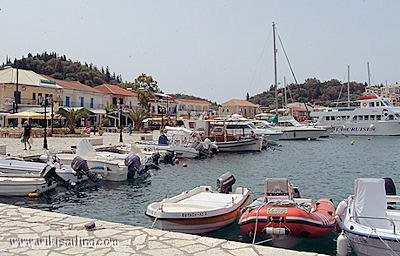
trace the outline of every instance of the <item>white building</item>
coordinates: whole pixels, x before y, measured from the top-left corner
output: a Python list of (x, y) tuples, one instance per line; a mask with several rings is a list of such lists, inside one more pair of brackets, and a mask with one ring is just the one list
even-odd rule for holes
[(205, 100), (185, 99), (180, 98), (176, 98), (175, 100), (177, 104), (177, 115), (178, 117), (182, 116), (193, 117), (197, 117), (204, 113), (208, 113), (210, 109), (211, 105), (211, 103)]

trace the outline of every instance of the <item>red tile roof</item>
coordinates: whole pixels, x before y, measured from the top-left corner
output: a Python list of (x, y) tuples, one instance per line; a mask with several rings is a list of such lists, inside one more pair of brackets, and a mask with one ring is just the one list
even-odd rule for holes
[(132, 97), (136, 97), (137, 94), (135, 92), (127, 90), (115, 85), (105, 84), (101, 84), (103, 85), (96, 86), (95, 89), (105, 94), (119, 95), (122, 96)]
[(90, 92), (98, 93), (102, 93), (94, 88), (87, 85), (83, 84), (78, 81), (71, 81), (55, 79), (49, 76), (43, 75), (41, 75), (52, 81), (54, 81), (60, 86), (64, 89), (74, 90)]
[(205, 100), (188, 99), (177, 98), (174, 100), (178, 101), (190, 103), (194, 103), (207, 105), (211, 105), (211, 103)]

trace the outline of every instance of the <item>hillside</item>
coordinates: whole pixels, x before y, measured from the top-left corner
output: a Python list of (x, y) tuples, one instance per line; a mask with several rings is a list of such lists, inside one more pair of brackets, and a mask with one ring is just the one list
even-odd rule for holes
[[(315, 78), (309, 78), (302, 84), (298, 85), (292, 84), (288, 86), (289, 88), (287, 92), (288, 103), (295, 101), (299, 102), (306, 101), (315, 104), (328, 106), (337, 101), (347, 101), (347, 83), (344, 83), (340, 99), (338, 99), (342, 86), (342, 82), (338, 80), (334, 79), (328, 81), (322, 82)], [(272, 85), (269, 90), (253, 96), (249, 98), (249, 101), (259, 105), (274, 108), (275, 106), (275, 99), (274, 88)], [(350, 100), (356, 100), (365, 90), (366, 84), (354, 82), (350, 82)], [(278, 97), (279, 106), (282, 106), (283, 96)], [(279, 95), (283, 95), (283, 89), (278, 89)]]
[(73, 61), (69, 59), (64, 55), (61, 56), (54, 52), (50, 53), (45, 52), (34, 56), (29, 52), (27, 56), (20, 59), (14, 59), (14, 61), (8, 60), (1, 66), (10, 65), (16, 68), (31, 70), (39, 74), (42, 74), (50, 76), (56, 79), (80, 81), (80, 82), (90, 86), (96, 86), (104, 83), (117, 84), (122, 81), (122, 76), (110, 72), (108, 66), (104, 69), (103, 67), (99, 68), (92, 64), (82, 63), (78, 61)]

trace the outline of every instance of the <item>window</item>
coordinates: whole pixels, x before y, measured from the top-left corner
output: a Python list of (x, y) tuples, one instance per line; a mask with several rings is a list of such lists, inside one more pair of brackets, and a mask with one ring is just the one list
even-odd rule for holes
[(394, 120), (394, 116), (391, 114), (387, 117), (389, 117), (389, 120)]
[(94, 100), (92, 97), (90, 100), (90, 108), (94, 108)]
[(375, 116), (374, 115), (370, 115), (370, 120), (375, 120)]
[(376, 118), (376, 120), (381, 120), (381, 115), (377, 115)]
[(70, 96), (66, 96), (65, 105), (66, 107), (70, 107)]
[(369, 116), (367, 115), (365, 115), (364, 118), (364, 120), (369, 120)]
[(84, 107), (84, 97), (80, 97), (80, 107)]
[(326, 116), (326, 121), (329, 121), (330, 119), (330, 117), (328, 116)]
[(36, 100), (36, 93), (33, 93), (32, 95), (32, 99), (35, 100)]
[(331, 116), (331, 120), (334, 121), (335, 120), (335, 116)]

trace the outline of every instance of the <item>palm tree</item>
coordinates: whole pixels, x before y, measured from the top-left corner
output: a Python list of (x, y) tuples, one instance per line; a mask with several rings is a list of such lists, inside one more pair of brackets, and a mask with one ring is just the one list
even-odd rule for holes
[(86, 110), (87, 109), (77, 109), (79, 110), (70, 109), (69, 111), (65, 109), (61, 108), (58, 110), (58, 114), (65, 118), (66, 124), (69, 130), (69, 133), (75, 133), (75, 129), (77, 125), (77, 124), (80, 120), (80, 119), (88, 116)]
[(129, 110), (128, 117), (134, 124), (134, 129), (137, 130), (142, 127), (142, 121), (148, 117), (149, 117), (149, 112), (144, 109), (140, 108), (139, 109), (133, 110)]

